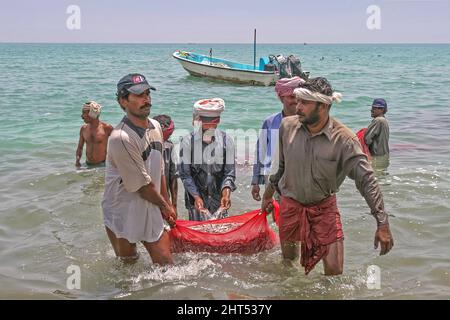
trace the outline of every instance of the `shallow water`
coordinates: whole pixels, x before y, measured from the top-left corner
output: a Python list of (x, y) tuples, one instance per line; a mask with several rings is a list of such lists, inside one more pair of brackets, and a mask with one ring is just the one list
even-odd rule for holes
[[(350, 180), (344, 183), (338, 195), (345, 236), (345, 257), (344, 276), (324, 277), (321, 264), (308, 277), (299, 269), (282, 266), (280, 247), (252, 256), (184, 253), (175, 255), (175, 265), (170, 267), (154, 267), (141, 247), (141, 258), (135, 266), (124, 266), (115, 259), (103, 228), (100, 203), (104, 185), (104, 169), (74, 170), (75, 152), (81, 123), (80, 112), (82, 103), (92, 98), (104, 106), (101, 119), (115, 125), (124, 115), (114, 100), (115, 84), (125, 72), (143, 72), (158, 89), (153, 95), (152, 115), (167, 113), (174, 118), (177, 129), (190, 129), (192, 103), (200, 98), (218, 96), (226, 100), (226, 106), (221, 127), (246, 130), (259, 128), (263, 119), (280, 108), (272, 88), (252, 87), (216, 82), (190, 77), (170, 55), (176, 48), (207, 53), (211, 45), (48, 45), (0, 44), (0, 107), (3, 112), (0, 121), (0, 298), (127, 299), (431, 299), (450, 297), (450, 200), (450, 171), (449, 160), (450, 104), (448, 96), (450, 66), (449, 45), (259, 45), (258, 54), (280, 53), (301, 55), (304, 67), (314, 76), (322, 75), (328, 77), (336, 90), (344, 94), (344, 103), (332, 107), (332, 114), (356, 131), (370, 122), (369, 105), (373, 97), (385, 97), (389, 105), (388, 117), (391, 129), (391, 155), (389, 169), (377, 171), (390, 219), (396, 247), (387, 256), (379, 257), (373, 247), (375, 223), (366, 204)], [(238, 169), (238, 190), (232, 194), (232, 215), (255, 209), (259, 206), (250, 196), (250, 166), (240, 165)], [(215, 56), (251, 63), (253, 58), (251, 45), (213, 45)], [(68, 265), (79, 265), (81, 272), (81, 290), (69, 290), (66, 285)], [(367, 269), (372, 264), (381, 268), (381, 289), (371, 290), (366, 285)], [(180, 189), (179, 208), (184, 208)]]

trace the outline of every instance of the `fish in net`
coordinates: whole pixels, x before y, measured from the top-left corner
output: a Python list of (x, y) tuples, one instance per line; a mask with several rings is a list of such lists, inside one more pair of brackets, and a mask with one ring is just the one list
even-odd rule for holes
[[(269, 227), (266, 213), (261, 213), (259, 209), (242, 214), (231, 216), (222, 219), (202, 221), (177, 220), (175, 227), (170, 230), (171, 246), (172, 252), (188, 252), (186, 251), (199, 252), (231, 253), (250, 254), (256, 253), (273, 248), (279, 242), (277, 234)], [(274, 201), (274, 216), (278, 218), (279, 212), (279, 207), (278, 203)]]

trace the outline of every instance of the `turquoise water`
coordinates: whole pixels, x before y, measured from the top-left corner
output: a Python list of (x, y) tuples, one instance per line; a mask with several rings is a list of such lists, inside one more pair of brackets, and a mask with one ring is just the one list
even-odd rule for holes
[[(450, 45), (258, 45), (258, 56), (281, 53), (300, 55), (304, 68), (314, 76), (325, 76), (344, 97), (343, 104), (333, 106), (331, 113), (354, 130), (367, 126), (370, 121), (369, 105), (373, 97), (385, 97), (388, 102), (392, 152), (389, 169), (378, 173), (396, 245), (388, 256), (379, 257), (373, 247), (374, 222), (365, 203), (350, 180), (344, 183), (338, 196), (346, 236), (344, 276), (323, 278), (321, 265), (306, 278), (301, 271), (282, 267), (279, 247), (253, 256), (177, 253), (175, 266), (163, 268), (152, 266), (144, 251), (137, 265), (125, 268), (116, 262), (103, 228), (100, 204), (104, 183), (104, 169), (76, 171), (74, 165), (80, 125), (81, 104), (91, 98), (104, 106), (101, 119), (115, 126), (124, 114), (115, 101), (115, 85), (120, 77), (129, 72), (142, 72), (158, 90), (152, 94), (152, 114), (166, 113), (172, 116), (178, 129), (190, 129), (192, 103), (204, 97), (222, 97), (227, 103), (221, 127), (235, 129), (257, 129), (266, 116), (281, 109), (272, 87), (255, 87), (210, 81), (189, 76), (170, 55), (178, 49), (207, 54), (211, 46), (215, 56), (246, 63), (253, 63), (252, 45), (202, 45), (0, 44), (0, 182), (0, 298), (165, 299), (230, 299), (242, 297), (261, 299), (431, 299), (450, 297), (450, 191), (449, 139), (450, 125)], [(238, 169), (238, 190), (232, 195), (233, 213), (239, 213), (259, 207), (250, 197), (250, 167), (241, 164)], [(380, 290), (369, 290), (366, 285), (366, 268), (371, 265), (380, 266), (382, 274)], [(72, 264), (81, 267), (81, 290), (71, 290), (66, 287), (67, 267)], [(179, 209), (184, 206), (179, 196)]]

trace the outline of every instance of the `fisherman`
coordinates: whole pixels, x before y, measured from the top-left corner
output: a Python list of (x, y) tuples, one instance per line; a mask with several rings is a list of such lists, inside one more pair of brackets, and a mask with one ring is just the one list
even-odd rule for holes
[(179, 174), (185, 189), (185, 204), (189, 214), (189, 220), (202, 221), (212, 218), (222, 218), (228, 215), (227, 210), (231, 207), (230, 193), (235, 190), (235, 152), (233, 139), (223, 131), (217, 128), (220, 122), (220, 116), (225, 107), (224, 101), (219, 98), (198, 100), (194, 105), (193, 117), (194, 131), (187, 136), (183, 138), (180, 149), (180, 159)]
[(284, 118), (281, 124), (279, 135), (279, 170), (269, 178), (270, 183), (263, 196), (261, 210), (266, 211), (271, 203), (274, 192), (277, 188), (281, 195), (279, 230), (282, 253), (286, 264), (290, 264), (299, 257), (298, 243), (301, 243), (301, 263), (307, 275), (319, 261), (323, 260), (325, 276), (343, 274), (343, 235), (342, 224), (336, 202), (336, 194), (346, 175), (354, 180), (357, 188), (365, 199), (377, 224), (374, 242), (376, 248), (381, 244), (380, 255), (388, 254), (394, 244), (382, 195), (372, 168), (362, 150), (356, 135), (339, 121), (329, 115), (332, 103), (341, 101), (341, 94), (334, 92), (328, 80), (320, 77), (307, 80), (301, 87), (294, 90), (297, 101), (297, 115)]
[(128, 74), (119, 80), (117, 87), (117, 101), (126, 114), (113, 131), (109, 140), (106, 164), (105, 189), (102, 203), (104, 222), (107, 234), (117, 257), (126, 262), (134, 262), (139, 258), (135, 243), (142, 242), (153, 262), (161, 265), (172, 263), (169, 234), (165, 228), (163, 220), (167, 221), (171, 226), (175, 226), (176, 214), (168, 198), (164, 175), (163, 142), (163, 134), (159, 123), (155, 120), (148, 118), (152, 106), (151, 101), (150, 90), (157, 90), (140, 74)]
[(368, 127), (364, 135), (365, 142), (368, 147), (371, 156), (382, 156), (389, 155), (389, 125), (385, 115), (387, 112), (387, 104), (385, 100), (381, 98), (378, 98), (373, 101), (371, 108), (371, 116), (373, 119), (371, 123)]
[(301, 78), (296, 76), (291, 78), (282, 78), (276, 82), (275, 89), (277, 95), (282, 105), (282, 110), (267, 117), (263, 122), (260, 135), (257, 142), (256, 151), (256, 160), (253, 166), (253, 174), (251, 183), (252, 187), (251, 192), (253, 199), (257, 201), (261, 201), (260, 192), (260, 185), (265, 185), (271, 169), (272, 159), (277, 158), (278, 133), (282, 119), (296, 114), (296, 98), (293, 91), (306, 81)]
[(84, 145), (86, 143), (86, 165), (89, 167), (104, 166), (107, 152), (107, 147), (108, 139), (113, 129), (111, 125), (105, 122), (99, 120), (102, 106), (94, 101), (89, 101), (82, 105), (82, 112), (81, 117), (85, 123), (80, 129), (79, 143), (76, 152), (76, 167), (81, 167), (80, 159), (81, 161)]
[(174, 146), (173, 141), (169, 140), (171, 136), (174, 131), (175, 127), (174, 123), (170, 116), (162, 114), (164, 115), (158, 115), (152, 118), (159, 122), (161, 126), (162, 130), (164, 143), (163, 146), (163, 154), (165, 166), (164, 172), (165, 174), (167, 191), (173, 207), (174, 207), (175, 211), (177, 210), (178, 179), (178, 174), (176, 160), (173, 158), (177, 156), (174, 151)]

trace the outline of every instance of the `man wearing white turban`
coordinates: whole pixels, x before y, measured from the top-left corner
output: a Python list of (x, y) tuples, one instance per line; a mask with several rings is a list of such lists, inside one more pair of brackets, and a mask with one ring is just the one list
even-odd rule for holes
[(189, 220), (201, 221), (208, 220), (213, 217), (226, 217), (231, 204), (230, 195), (236, 189), (235, 182), (235, 152), (233, 139), (217, 127), (220, 122), (220, 115), (225, 107), (224, 101), (219, 98), (198, 100), (194, 105), (193, 116), (193, 123), (196, 128), (192, 133), (183, 138), (180, 149), (180, 159), (179, 174), (185, 189), (185, 204), (189, 214)]
[(80, 130), (80, 134), (79, 141), (76, 153), (76, 167), (80, 167), (81, 165), (80, 161), (82, 156), (84, 144), (86, 143), (86, 166), (95, 166), (104, 165), (106, 158), (108, 139), (113, 129), (113, 127), (109, 124), (99, 120), (101, 110), (102, 106), (94, 101), (89, 101), (82, 105), (82, 112), (81, 117), (85, 123)]

